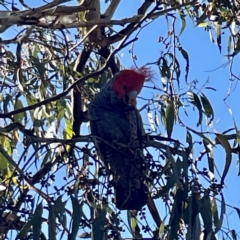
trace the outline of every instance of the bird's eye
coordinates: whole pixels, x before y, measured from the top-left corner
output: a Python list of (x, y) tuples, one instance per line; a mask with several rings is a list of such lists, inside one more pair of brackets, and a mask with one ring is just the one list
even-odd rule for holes
[(125, 84), (123, 88), (125, 89), (123, 90), (127, 90), (127, 86)]

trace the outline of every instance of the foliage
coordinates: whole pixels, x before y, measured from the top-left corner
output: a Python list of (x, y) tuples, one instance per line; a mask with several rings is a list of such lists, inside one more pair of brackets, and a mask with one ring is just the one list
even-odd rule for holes
[[(190, 81), (188, 76), (191, 70), (191, 63), (187, 47), (181, 45), (181, 35), (191, 21), (197, 26), (204, 27), (212, 42), (216, 43), (221, 52), (223, 44), (227, 46), (227, 56), (230, 67), (230, 81), (239, 80), (232, 68), (240, 49), (239, 20), (239, 3), (235, 1), (215, 1), (204, 2), (190, 1), (146, 1), (136, 7), (137, 15), (121, 20), (110, 20), (120, 1), (106, 1), (102, 3), (109, 6), (104, 14), (105, 18), (98, 18), (100, 14), (86, 15), (89, 9), (99, 12), (97, 1), (70, 1), (77, 6), (60, 5), (69, 1), (55, 0), (47, 4), (40, 0), (41, 7), (29, 6), (23, 1), (13, 4), (2, 1), (0, 15), (0, 33), (8, 32), (0, 42), (0, 112), (1, 123), (0, 130), (0, 234), (2, 239), (13, 236), (17, 239), (75, 239), (79, 237), (97, 239), (120, 239), (126, 235), (135, 238), (150, 237), (154, 239), (218, 239), (237, 239), (237, 232), (224, 227), (226, 208), (230, 207), (240, 215), (240, 209), (226, 204), (222, 190), (234, 154), (239, 155), (239, 136), (237, 125), (221, 133), (213, 133), (208, 130), (214, 119), (214, 108), (209, 99), (209, 90), (216, 90), (207, 82), (199, 88), (198, 80)], [(145, 147), (145, 155), (148, 162), (148, 179), (151, 196), (148, 205), (140, 211), (130, 211), (125, 215), (116, 209), (113, 200), (113, 195), (108, 187), (104, 167), (93, 145), (94, 137), (87, 133), (87, 107), (94, 95), (111, 76), (111, 71), (107, 67), (113, 57), (119, 69), (123, 64), (115, 53), (137, 40), (138, 31), (152, 23), (165, 17), (168, 24), (168, 33), (158, 39), (164, 50), (159, 57), (146, 65), (158, 67), (161, 78), (161, 84), (149, 83), (150, 88), (155, 94), (151, 99), (145, 100), (143, 112), (148, 118), (150, 131), (143, 140)], [(214, 157), (214, 151), (217, 144), (225, 150), (225, 161), (220, 172), (218, 163)], [(81, 56), (84, 49), (93, 51), (82, 70), (78, 72)], [(184, 113), (188, 118), (194, 114), (197, 116), (196, 126), (192, 127), (185, 123)], [(99, 49), (111, 47), (112, 52), (109, 57), (101, 55)], [(182, 132), (181, 142), (175, 139), (175, 128)], [(228, 36), (228, 42), (222, 42), (223, 30)], [(181, 19), (181, 25), (179, 30), (175, 19)], [(15, 36), (14, 24), (20, 25)], [(137, 63), (132, 49), (133, 64)], [(198, 158), (194, 158), (194, 151), (200, 154)], [(86, 21), (78, 21), (78, 15), (83, 20), (85, 15)], [(20, 11), (17, 6), (28, 10)], [(136, 38), (129, 38), (135, 34)], [(203, 119), (207, 119), (206, 126)]]

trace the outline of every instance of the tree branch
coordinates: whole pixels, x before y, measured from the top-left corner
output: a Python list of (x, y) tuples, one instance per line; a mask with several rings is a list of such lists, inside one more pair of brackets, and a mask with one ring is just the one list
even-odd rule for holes
[(107, 68), (109, 63), (117, 52), (119, 51), (137, 39), (130, 40), (129, 42), (125, 43), (127, 36), (120, 42), (120, 43), (118, 47), (115, 49), (114, 50), (107, 59), (105, 63), (102, 68), (97, 71), (91, 73), (83, 77), (82, 77), (70, 85), (66, 90), (61, 93), (49, 98), (42, 101), (38, 103), (25, 107), (24, 108), (15, 110), (4, 114), (0, 114), (0, 118), (11, 118), (12, 116), (13, 115), (30, 110), (34, 109), (43, 105), (45, 105), (53, 101), (56, 101), (65, 96), (70, 92), (73, 88), (82, 83), (88, 79), (100, 74)]

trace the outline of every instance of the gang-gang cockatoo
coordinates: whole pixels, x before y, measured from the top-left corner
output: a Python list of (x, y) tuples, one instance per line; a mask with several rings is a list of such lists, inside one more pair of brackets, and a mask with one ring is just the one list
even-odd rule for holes
[(145, 134), (142, 121), (140, 114), (136, 108), (136, 99), (142, 88), (144, 83), (151, 74), (148, 68), (141, 68), (137, 70), (133, 69), (120, 71), (102, 87), (101, 91), (95, 96), (89, 106), (89, 114), (91, 134), (98, 137), (96, 147), (109, 173), (112, 177), (111, 183), (115, 190), (115, 203), (117, 208), (121, 210), (137, 210), (146, 205), (148, 197), (147, 187), (145, 183), (146, 176), (144, 174), (145, 171), (143, 150), (141, 142), (142, 136)]

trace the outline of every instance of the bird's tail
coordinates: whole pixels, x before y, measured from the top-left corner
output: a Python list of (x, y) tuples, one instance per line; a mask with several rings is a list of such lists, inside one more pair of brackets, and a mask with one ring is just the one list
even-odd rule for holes
[(115, 203), (117, 208), (121, 210), (138, 210), (142, 208), (143, 206), (147, 204), (148, 196), (148, 190), (147, 186), (143, 183), (141, 181), (140, 187), (137, 189), (129, 189), (125, 186), (118, 184), (115, 188)]

